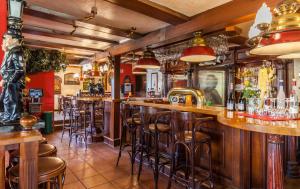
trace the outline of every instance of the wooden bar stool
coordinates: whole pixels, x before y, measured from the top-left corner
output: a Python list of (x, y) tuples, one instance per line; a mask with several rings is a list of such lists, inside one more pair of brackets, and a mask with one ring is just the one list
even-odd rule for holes
[[(159, 146), (161, 137), (166, 135), (167, 142), (167, 146), (168, 144), (171, 128), (170, 124), (171, 116), (171, 112), (169, 111), (159, 110), (155, 108), (151, 107), (141, 107), (142, 121), (142, 127), (140, 131), (140, 150), (141, 152), (140, 157), (140, 161), (138, 175), (138, 180), (140, 177), (145, 152), (149, 162), (150, 156), (154, 156), (154, 169), (153, 169), (155, 185), (155, 189), (159, 188), (158, 187), (159, 171), (159, 167), (170, 163), (170, 159), (166, 153), (162, 153)], [(152, 139), (154, 139), (154, 152), (151, 152), (152, 147)]]
[[(121, 130), (121, 140), (119, 149), (119, 153), (117, 161), (116, 166), (118, 166), (122, 153), (123, 150), (128, 147), (131, 147), (131, 152), (129, 152), (131, 163), (131, 174), (133, 174), (134, 165), (137, 152), (137, 144), (136, 146), (137, 138), (137, 129), (141, 124), (141, 119), (139, 113), (139, 109), (135, 109), (137, 108), (123, 103), (119, 106), (121, 106), (121, 121), (122, 125)], [(127, 131), (130, 135), (130, 143), (127, 142)]]
[[(59, 189), (63, 189), (64, 180), (66, 168), (66, 164), (65, 161), (57, 157), (42, 157), (38, 159), (38, 177), (39, 186), (43, 188), (51, 189), (52, 188)], [(19, 165), (17, 165), (9, 169), (8, 173), (9, 183), (11, 189), (16, 189), (18, 188), (19, 178)]]
[[(183, 184), (188, 188), (195, 189), (196, 183), (203, 184), (204, 182), (208, 182), (208, 187), (213, 188), (214, 186), (212, 178), (212, 162), (211, 145), (211, 141), (210, 137), (206, 134), (197, 130), (201, 127), (201, 125), (213, 119), (212, 117), (206, 117), (196, 118), (194, 114), (189, 112), (175, 112), (174, 114), (175, 118), (172, 123), (172, 161), (170, 173), (169, 178), (168, 189), (172, 188), (171, 187), (172, 178), (179, 182)], [(207, 147), (208, 163), (208, 171), (205, 171), (196, 165), (195, 162), (196, 152), (201, 153), (201, 150), (204, 145)], [(178, 153), (181, 145), (184, 149), (185, 155), (185, 164), (179, 161)], [(196, 175), (196, 174), (196, 170), (200, 176), (200, 172), (202, 177)], [(185, 173), (183, 175), (177, 174), (181, 172)]]
[(71, 99), (66, 97), (62, 97), (61, 107), (63, 115), (63, 126), (62, 130), (61, 141), (63, 140), (63, 135), (64, 137), (65, 131), (67, 131), (70, 138), (71, 134), (71, 119), (70, 121), (71, 114), (71, 110), (72, 108), (71, 103)]
[[(57, 149), (54, 145), (48, 144), (39, 144), (38, 158), (39, 157), (55, 157), (57, 154)], [(15, 150), (10, 153), (10, 164), (13, 166), (19, 163), (19, 161), (20, 155), (19, 150)]]
[(72, 99), (71, 119), (71, 135), (69, 141), (69, 146), (71, 145), (72, 139), (74, 136), (76, 144), (78, 138), (83, 139), (85, 144), (85, 148), (87, 149), (88, 137), (92, 132), (87, 130), (91, 127), (88, 127), (90, 123), (90, 116), (89, 105), (86, 103), (81, 102), (75, 99)]

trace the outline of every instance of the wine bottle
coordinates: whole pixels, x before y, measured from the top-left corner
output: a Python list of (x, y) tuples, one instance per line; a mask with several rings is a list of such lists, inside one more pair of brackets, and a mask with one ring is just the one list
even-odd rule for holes
[(235, 101), (235, 99), (233, 87), (233, 83), (231, 83), (230, 86), (230, 93), (227, 100), (227, 110), (230, 111), (234, 111)]
[(279, 88), (277, 96), (277, 108), (280, 109), (285, 109), (285, 100), (286, 96), (283, 88), (283, 80), (279, 80)]
[(239, 97), (238, 104), (238, 111), (245, 111), (246, 107), (246, 100), (243, 96), (243, 92), (242, 92)]
[(296, 79), (293, 79), (292, 82), (292, 86), (290, 96), (290, 101), (289, 114), (291, 118), (296, 118), (298, 117), (299, 107), (298, 96), (297, 98), (296, 91), (297, 86), (296, 83)]

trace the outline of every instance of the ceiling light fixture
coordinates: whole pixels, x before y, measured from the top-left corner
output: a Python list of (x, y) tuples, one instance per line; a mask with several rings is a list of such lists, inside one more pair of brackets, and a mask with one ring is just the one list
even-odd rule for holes
[(187, 48), (183, 51), (181, 56), (180, 59), (182, 61), (193, 63), (197, 63), (211, 61), (216, 59), (216, 57), (214, 51), (211, 47), (207, 46), (204, 39), (201, 36), (201, 32), (195, 32), (194, 35), (194, 37), (192, 41), (192, 47)]
[(160, 68), (160, 64), (159, 61), (155, 58), (155, 54), (148, 48), (143, 52), (143, 57), (139, 59), (137, 63), (134, 67), (136, 68), (153, 69), (158, 69)]
[[(284, 57), (284, 56), (293, 55), (300, 52), (300, 15), (299, 11), (300, 5), (300, 0), (285, 0), (281, 3), (274, 9), (273, 14), (274, 16), (271, 23), (267, 23), (268, 21), (264, 20), (258, 23), (256, 27), (261, 31), (259, 35), (252, 37), (249, 41), (252, 43), (247, 43), (254, 48), (250, 50), (250, 53), (256, 55), (272, 55)], [(267, 12), (265, 8), (262, 7), (260, 10), (264, 10)], [(260, 13), (260, 11), (257, 12)]]

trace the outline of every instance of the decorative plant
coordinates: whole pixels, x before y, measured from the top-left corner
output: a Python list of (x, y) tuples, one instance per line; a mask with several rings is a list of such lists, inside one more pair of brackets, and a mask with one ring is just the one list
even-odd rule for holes
[(243, 97), (244, 98), (248, 99), (249, 98), (257, 98), (259, 95), (259, 91), (252, 86), (249, 80), (245, 80), (244, 82)]
[(29, 73), (33, 73), (51, 71), (59, 72), (61, 70), (65, 70), (68, 63), (67, 59), (65, 54), (59, 51), (55, 50), (34, 49), (24, 48), (24, 57), (26, 65), (26, 72)]

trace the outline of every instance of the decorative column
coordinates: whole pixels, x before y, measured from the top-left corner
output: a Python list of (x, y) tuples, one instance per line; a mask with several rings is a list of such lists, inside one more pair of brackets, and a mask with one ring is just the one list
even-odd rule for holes
[(118, 146), (120, 142), (120, 95), (120, 60), (121, 62), (120, 56), (115, 56), (114, 59), (114, 72), (112, 84), (112, 98), (110, 116), (110, 123), (109, 140), (111, 140), (106, 142), (113, 146)]
[(284, 137), (280, 135), (273, 135), (269, 134), (267, 137), (268, 145), (267, 165), (267, 188), (270, 189), (283, 189), (284, 179), (283, 168), (282, 149), (282, 145), (284, 142)]

